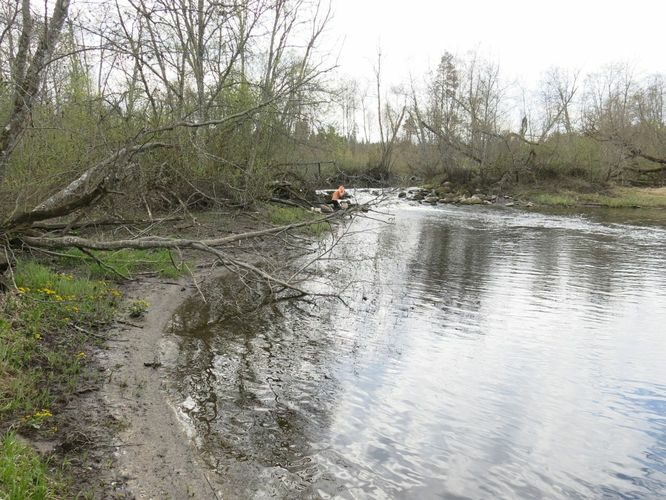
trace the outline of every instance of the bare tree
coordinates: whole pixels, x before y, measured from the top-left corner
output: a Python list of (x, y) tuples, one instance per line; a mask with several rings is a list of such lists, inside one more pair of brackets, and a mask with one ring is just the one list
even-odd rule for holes
[[(394, 159), (393, 154), (397, 138), (401, 128), (406, 112), (406, 105), (404, 102), (393, 105), (387, 102), (382, 104), (383, 95), (382, 86), (381, 61), (382, 55), (379, 49), (377, 56), (377, 64), (375, 68), (376, 95), (377, 101), (377, 121), (380, 134), (380, 155), (378, 163), (373, 174), (381, 179), (388, 179), (390, 174)], [(401, 93), (395, 93), (401, 101), (402, 99)]]
[[(35, 37), (33, 17), (31, 10), (30, 0), (22, 0), (21, 9), (22, 24), (18, 47), (13, 66), (13, 106), (8, 118), (0, 130), (0, 183), (4, 179), (10, 155), (16, 147), (27, 124), (34, 103), (37, 97), (44, 69), (49, 64), (68, 14), (70, 0), (59, 0), (55, 2), (52, 15)], [(31, 45), (36, 39), (36, 46), (34, 52), (30, 54)]]
[[(293, 118), (317, 102), (311, 96), (320, 90), (317, 80), (328, 68), (315, 61), (315, 49), (330, 16), (330, 9), (316, 2), (314, 16), (306, 21), (299, 12), (306, 0), (243, 0), (231, 6), (202, 0), (179, 0), (176, 4), (159, 0), (130, 0), (129, 6), (115, 2), (116, 25), (112, 20), (94, 29), (71, 22), (58, 54), (55, 48), (68, 16), (69, 1), (56, 0), (51, 17), (42, 25), (36, 23), (28, 0), (24, 0), (21, 9), (5, 9), (8, 23), (22, 19), (21, 29), (3, 29), (0, 46), (5, 50), (18, 33), (19, 44), (9, 47), (15, 104), (1, 135), (0, 185), (10, 160), (36, 106), (51, 110), (48, 100), (52, 95), (43, 83), (50, 78), (60, 101), (76, 100), (79, 96), (62, 94), (59, 78), (64, 66), (49, 68), (52, 63), (70, 57), (71, 69), (84, 71), (87, 98), (96, 90), (101, 121), (109, 112), (123, 117), (122, 129), (109, 129), (117, 137), (104, 143), (105, 154), (97, 153), (98, 160), (70, 171), (58, 183), (57, 189), (29, 210), (19, 206), (0, 222), (0, 235), (7, 247), (106, 249), (117, 248), (192, 248), (215, 255), (223, 262), (251, 272), (286, 289), (294, 286), (249, 265), (231, 261), (221, 248), (228, 240), (188, 241), (149, 237), (138, 240), (102, 241), (70, 238), (67, 233), (104, 201), (120, 196), (118, 189), (145, 172), (146, 160), (170, 149), (180, 153), (189, 146), (202, 158), (227, 162), (209, 151), (208, 141), (199, 141), (202, 130), (210, 138), (222, 137), (249, 124), (266, 124), (269, 132), (276, 123), (290, 130)], [(90, 69), (96, 64), (87, 62), (88, 49), (97, 49), (98, 83), (92, 86)], [(237, 239), (251, 238), (304, 225), (299, 225), (243, 236)], [(181, 174), (181, 178), (197, 193), (215, 201), (215, 196), (206, 195)], [(268, 61), (259, 54), (265, 41), (270, 47)], [(248, 99), (237, 101), (238, 90), (248, 88)], [(270, 18), (272, 26), (267, 35), (259, 30)], [(306, 26), (310, 33), (304, 39), (295, 31)], [(180, 209), (187, 210), (187, 204), (174, 193)], [(305, 42), (300, 53), (294, 47), (297, 39)], [(157, 181), (162, 174), (162, 167), (152, 172)], [(109, 64), (100, 59), (108, 54), (114, 55)], [(42, 104), (37, 100), (40, 93), (48, 98)], [(58, 236), (50, 231), (58, 226)], [(95, 37), (100, 43), (89, 43)]]
[(654, 77), (643, 86), (636, 80), (630, 67), (626, 65), (610, 65), (603, 72), (588, 76), (583, 112), (584, 124), (583, 131), (586, 135), (600, 143), (607, 165), (607, 179), (623, 179), (627, 173), (646, 174), (661, 172), (666, 170), (666, 150), (663, 146), (664, 141), (663, 102), (664, 91), (663, 80)]

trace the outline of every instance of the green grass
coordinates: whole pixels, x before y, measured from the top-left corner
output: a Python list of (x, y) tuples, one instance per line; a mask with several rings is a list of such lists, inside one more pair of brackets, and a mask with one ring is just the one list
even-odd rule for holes
[(85, 370), (88, 349), (93, 340), (87, 333), (111, 320), (116, 312), (122, 294), (105, 281), (56, 272), (42, 264), (31, 260), (22, 260), (17, 263), (14, 277), (17, 289), (0, 295), (0, 433), (6, 433), (0, 439), (0, 499), (49, 498), (64, 498), (54, 492), (62, 485), (60, 480), (53, 479), (53, 473), (34, 451), (16, 439), (14, 431), (37, 433), (47, 439), (57, 436), (58, 410), (90, 373)]
[(5, 294), (0, 301), (0, 423), (3, 428), (11, 424), (34, 424), (33, 417), (36, 412), (51, 408), (56, 392), (67, 392), (75, 387), (86, 357), (84, 350), (88, 331), (111, 320), (117, 308), (121, 293), (103, 281), (78, 278), (68, 274), (57, 273), (34, 261), (21, 261), (17, 266), (15, 278), (18, 292)]
[(61, 497), (63, 486), (58, 480), (53, 478), (48, 469), (48, 462), (43, 461), (34, 450), (19, 441), (13, 433), (8, 433), (0, 439), (0, 498), (4, 500), (36, 500), (57, 498)]
[(524, 191), (518, 194), (538, 204), (550, 206), (572, 207), (590, 205), (596, 205), (608, 208), (631, 208), (635, 207), (650, 208), (666, 208), (666, 190), (660, 189), (624, 188), (618, 187), (604, 193), (593, 192), (587, 193), (566, 190), (554, 192), (532, 191)]
[[(268, 214), (271, 222), (276, 225), (286, 225), (315, 220), (322, 217), (321, 214), (297, 207), (287, 207), (269, 206), (268, 210)], [(305, 227), (304, 230), (314, 236), (320, 236), (330, 230), (330, 225), (326, 222), (318, 222)]]
[(579, 203), (575, 196), (562, 194), (540, 193), (530, 194), (526, 196), (529, 200), (541, 205), (554, 206), (571, 207), (575, 206)]
[[(117, 279), (121, 275), (129, 278), (138, 273), (145, 272), (152, 272), (164, 278), (173, 278), (179, 276), (182, 272), (176, 256), (172, 257), (168, 249), (151, 250), (133, 249), (122, 249), (114, 251), (99, 252), (91, 252), (102, 264), (100, 264), (89, 256), (77, 249), (73, 249), (66, 252), (62, 258), (65, 263), (87, 269), (90, 277), (100, 279)], [(176, 262), (179, 267), (174, 266)]]

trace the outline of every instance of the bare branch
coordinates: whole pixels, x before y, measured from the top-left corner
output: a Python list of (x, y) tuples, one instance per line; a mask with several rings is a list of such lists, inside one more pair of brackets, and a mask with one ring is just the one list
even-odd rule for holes
[(232, 235), (221, 238), (202, 240), (178, 239), (155, 237), (147, 237), (130, 240), (119, 240), (105, 241), (93, 240), (72, 236), (66, 236), (54, 238), (42, 237), (22, 236), (21, 240), (32, 246), (47, 248), (65, 248), (72, 247), (99, 250), (113, 250), (124, 248), (154, 249), (159, 248), (195, 248), (194, 244), (212, 247), (225, 245), (239, 241), (276, 234), (311, 225), (330, 221), (340, 216), (341, 211), (327, 216), (307, 221), (271, 228)]

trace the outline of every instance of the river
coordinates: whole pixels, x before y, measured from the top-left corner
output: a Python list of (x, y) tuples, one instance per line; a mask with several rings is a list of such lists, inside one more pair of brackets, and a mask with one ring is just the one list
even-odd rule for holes
[(657, 225), (633, 225), (595, 215), (548, 215), (494, 207), (418, 206), (395, 202), (352, 224), (350, 232), (317, 267), (322, 277), (329, 277), (344, 300), (318, 299), (314, 304), (285, 304), (242, 319), (227, 316), (214, 320), (209, 306), (192, 297), (175, 313), (171, 327), (181, 349), (172, 373), (180, 411), (191, 427), (206, 463), (224, 478), (219, 488), (225, 498), (656, 498), (666, 496), (666, 229)]

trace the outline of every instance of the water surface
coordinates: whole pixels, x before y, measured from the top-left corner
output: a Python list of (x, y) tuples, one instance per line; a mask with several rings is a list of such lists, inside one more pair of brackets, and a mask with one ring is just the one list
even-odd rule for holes
[(336, 300), (268, 308), (250, 318), (223, 317), (193, 297), (174, 315), (174, 330), (180, 338), (180, 355), (174, 373), (182, 410), (191, 421), (207, 463), (226, 479), (220, 490), (229, 497), (328, 498), (657, 498), (666, 494), (666, 230), (658, 226), (639, 226), (580, 216), (544, 215), (490, 207), (425, 207), (403, 204), (386, 208), (392, 215), (354, 222), (353, 230), (318, 267), (322, 276), (332, 277), (348, 305)]

